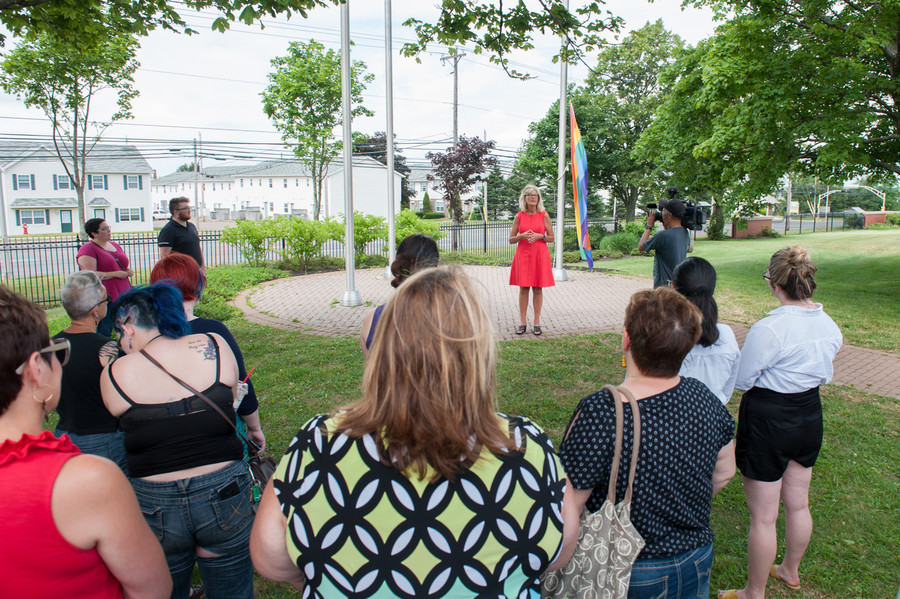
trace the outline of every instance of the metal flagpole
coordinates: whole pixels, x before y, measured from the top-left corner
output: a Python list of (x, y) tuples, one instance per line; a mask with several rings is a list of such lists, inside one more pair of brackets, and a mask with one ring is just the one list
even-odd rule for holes
[(359, 292), (354, 288), (354, 271), (355, 267), (352, 183), (351, 73), (349, 38), (349, 0), (341, 5), (341, 66), (343, 121), (344, 196), (345, 232), (345, 246), (346, 288), (341, 297), (340, 304), (346, 307), (360, 306), (362, 302)]
[[(564, 206), (565, 183), (566, 115), (567, 61), (563, 59), (560, 63), (559, 135), (557, 190), (557, 208), (555, 254), (555, 267), (553, 271), (555, 281), (568, 281), (567, 273), (563, 266), (562, 258), (563, 252), (563, 236)], [(566, 43), (565, 37), (561, 35), (561, 47), (564, 52)], [(568, 1), (565, 1), (565, 8), (568, 9)]]
[(388, 245), (389, 257), (385, 274), (386, 280), (392, 280), (391, 266), (396, 256), (396, 241), (395, 218), (396, 207), (394, 192), (394, 179), (393, 110), (392, 56), (392, 49), (391, 0), (385, 0), (385, 55), (386, 77), (386, 110), (387, 114), (386, 131), (386, 140), (388, 179), (387, 183), (388, 209), (387, 221), (388, 225)]

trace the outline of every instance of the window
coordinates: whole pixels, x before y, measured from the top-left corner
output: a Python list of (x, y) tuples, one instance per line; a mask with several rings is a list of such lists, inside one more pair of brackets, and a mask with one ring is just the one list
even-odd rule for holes
[(270, 211), (274, 211), (274, 204), (275, 203), (271, 202), (269, 204), (269, 209)]
[(120, 222), (137, 221), (141, 221), (141, 208), (119, 208), (118, 211), (118, 219)]
[(181, 191), (184, 191), (185, 189), (185, 185), (183, 182), (181, 185)]
[(271, 178), (269, 178), (268, 183), (269, 183), (269, 187), (272, 188), (273, 186), (273, 179)]
[(299, 178), (295, 178), (295, 187), (299, 187)]
[(106, 216), (106, 214), (105, 209), (94, 209), (93, 214), (94, 218), (100, 218), (105, 220)]
[(439, 202), (435, 202), (434, 207), (435, 212), (443, 212), (444, 210), (444, 203), (441, 201), (437, 201)]
[(212, 183), (212, 191), (215, 191), (216, 190), (215, 185), (215, 183)]
[(242, 177), (240, 180), (240, 187), (244, 187), (244, 180)]
[(427, 191), (427, 182), (423, 182), (422, 184), (421, 182), (421, 191)]
[(74, 190), (74, 183), (71, 179), (66, 173), (61, 175), (53, 175), (54, 183), (54, 189), (63, 190)]
[(259, 179), (258, 181), (258, 185), (261, 187), (263, 186), (262, 179)]
[(288, 203), (284, 203), (284, 212), (287, 213), (288, 211)]
[(125, 175), (124, 177), (125, 189), (142, 189), (142, 183), (141, 176), (137, 175)]
[(47, 224), (46, 215), (46, 210), (18, 210), (20, 224), (27, 224), (31, 225), (42, 224)]
[(103, 175), (88, 175), (88, 185), (89, 189), (100, 190), (104, 190), (108, 189), (108, 181), (107, 176)]
[(288, 187), (288, 181), (286, 177), (283, 181), (283, 187), (286, 188)]
[(35, 190), (35, 180), (34, 175), (19, 175), (13, 174), (12, 176), (13, 190)]

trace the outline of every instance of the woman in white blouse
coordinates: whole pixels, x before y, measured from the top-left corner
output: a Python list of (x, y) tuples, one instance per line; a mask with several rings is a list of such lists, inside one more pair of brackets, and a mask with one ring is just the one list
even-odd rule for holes
[(735, 385), (740, 357), (740, 350), (732, 329), (727, 325), (718, 322), (718, 311), (717, 304), (713, 296), (716, 282), (716, 273), (712, 265), (705, 259), (698, 257), (690, 257), (679, 264), (673, 272), (671, 286), (700, 309), (703, 316), (701, 338), (685, 358), (679, 370), (679, 376), (696, 378), (702, 382), (725, 404), (730, 400)]
[[(758, 599), (764, 597), (768, 577), (776, 578), (792, 589), (800, 589), (799, 565), (810, 539), (812, 526), (808, 497), (812, 469), (822, 443), (823, 431), (819, 386), (829, 382), (833, 375), (833, 360), (843, 342), (840, 330), (819, 304), (811, 300), (816, 284), (814, 278), (816, 268), (805, 248), (796, 246), (780, 250), (773, 255), (763, 277), (780, 305), (752, 327), (743, 346), (736, 387), (747, 392), (742, 396), (737, 433), (736, 459), (741, 472), (750, 515), (748, 550), (748, 579), (745, 589), (721, 592), (719, 596), (731, 599)], [(777, 547), (776, 528), (780, 500), (785, 506), (785, 554), (781, 565), (774, 565)]]

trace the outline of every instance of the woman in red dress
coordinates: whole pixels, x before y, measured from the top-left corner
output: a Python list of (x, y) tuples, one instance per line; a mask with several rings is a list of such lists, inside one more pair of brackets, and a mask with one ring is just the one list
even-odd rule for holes
[(555, 286), (547, 243), (555, 241), (551, 221), (545, 210), (539, 189), (533, 185), (527, 185), (521, 192), (519, 200), (520, 212), (516, 215), (510, 233), (509, 244), (518, 244), (511, 268), (510, 285), (520, 286), (519, 300), (520, 316), (520, 324), (515, 331), (518, 335), (525, 334), (527, 327), (526, 322), (529, 294), (532, 290), (534, 307), (533, 334), (542, 335), (540, 320), (542, 304), (542, 288)]

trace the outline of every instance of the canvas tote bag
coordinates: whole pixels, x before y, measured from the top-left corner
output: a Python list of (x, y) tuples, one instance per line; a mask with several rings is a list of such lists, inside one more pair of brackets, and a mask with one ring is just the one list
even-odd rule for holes
[[(610, 392), (615, 402), (616, 414), (615, 447), (607, 498), (598, 511), (591, 513), (584, 509), (580, 520), (578, 541), (572, 558), (562, 569), (545, 573), (542, 578), (542, 598), (549, 599), (573, 598), (584, 599), (626, 599), (633, 562), (646, 544), (630, 520), (630, 505), (640, 441), (640, 415), (637, 401), (628, 390), (607, 385), (603, 388)], [(627, 491), (622, 502), (616, 505), (616, 486), (621, 454), (623, 430), (623, 401), (618, 391), (625, 394), (632, 409), (634, 425), (633, 444)]]

